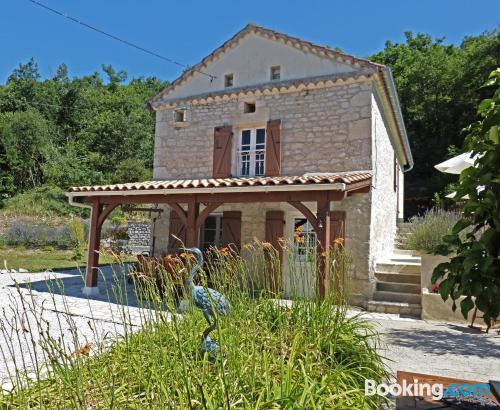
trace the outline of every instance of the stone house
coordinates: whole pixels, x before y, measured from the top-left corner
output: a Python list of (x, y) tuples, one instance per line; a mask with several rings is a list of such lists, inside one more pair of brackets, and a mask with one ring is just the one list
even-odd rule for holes
[[(180, 237), (188, 246), (232, 246), (238, 249), (255, 238), (276, 245), (279, 237), (293, 242), (295, 231), (299, 226), (306, 240), (317, 241), (325, 250), (340, 237), (353, 258), (354, 274), (351, 283), (351, 302), (363, 306), (372, 299), (376, 281), (374, 273), (376, 263), (393, 252), (397, 220), (403, 216), (403, 173), (413, 167), (413, 161), (390, 69), (381, 65), (258, 26), (250, 24), (168, 86), (147, 104), (156, 114), (154, 162), (154, 181), (137, 184), (73, 188), (69, 194), (72, 201), (90, 201), (94, 206), (97, 233), (105, 211), (117, 203), (131, 201), (157, 203), (164, 210), (152, 229), (155, 256), (175, 252), (179, 245), (170, 234)], [(284, 265), (283, 286), (287, 293), (291, 285)], [(315, 283), (302, 291), (305, 295), (314, 292)], [(321, 269), (326, 271), (326, 261), (319, 255)], [(320, 280), (320, 292), (324, 294), (324, 283)], [(92, 287), (95, 283), (88, 279), (87, 286)]]

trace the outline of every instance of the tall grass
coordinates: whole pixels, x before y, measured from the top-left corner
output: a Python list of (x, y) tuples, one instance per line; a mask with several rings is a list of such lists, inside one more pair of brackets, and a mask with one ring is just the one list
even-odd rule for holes
[[(378, 337), (372, 325), (360, 317), (347, 314), (346, 296), (350, 269), (349, 257), (339, 248), (331, 251), (331, 290), (325, 300), (303, 297), (297, 292), (291, 291), (291, 299), (285, 301), (279, 254), (265, 243), (257, 242), (246, 246), (244, 259), (230, 249), (212, 249), (199, 281), (216, 288), (227, 296), (233, 308), (229, 316), (220, 319), (212, 337), (219, 343), (221, 353), (215, 362), (199, 355), (201, 334), (206, 325), (202, 313), (190, 305), (185, 314), (176, 314), (176, 301), (171, 290), (177, 282), (172, 272), (161, 272), (162, 287), (135, 274), (134, 291), (139, 302), (142, 328), (138, 331), (127, 324), (131, 322), (125, 268), (117, 270), (107, 288), (110, 299), (119, 301), (120, 308), (113, 319), (122, 325), (121, 337), (111, 343), (95, 333), (92, 341), (80, 339), (75, 323), (67, 309), (58, 313), (58, 321), (49, 325), (60, 329), (56, 333), (69, 335), (70, 340), (63, 341), (52, 335), (43, 320), (44, 308), (36, 305), (36, 301), (20, 292), (14, 316), (19, 323), (0, 321), (0, 330), (9, 342), (0, 349), (6, 360), (13, 360), (13, 345), (35, 333), (40, 335), (40, 340), (28, 350), (35, 367), (27, 370), (24, 363), (16, 363), (16, 370), (11, 376), (15, 389), (10, 393), (5, 393), (0, 399), (6, 407), (55, 409), (70, 408), (160, 409), (277, 408), (325, 408), (380, 409), (382, 397), (364, 395), (365, 378), (381, 382), (388, 374), (377, 351)], [(183, 263), (176, 264), (177, 273), (185, 273), (191, 263), (188, 257)], [(298, 277), (297, 264), (288, 263), (289, 271)], [(291, 258), (291, 246), (284, 246), (283, 258)], [(28, 333), (22, 330), (20, 318), (28, 323)], [(87, 356), (89, 345), (93, 351)]]

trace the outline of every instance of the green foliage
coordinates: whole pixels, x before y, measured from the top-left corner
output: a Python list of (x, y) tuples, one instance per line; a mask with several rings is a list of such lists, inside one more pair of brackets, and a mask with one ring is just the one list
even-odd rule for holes
[(154, 138), (154, 114), (144, 108), (144, 103), (163, 88), (166, 84), (155, 78), (136, 78), (125, 84), (127, 77), (125, 72), (116, 70), (111, 66), (103, 66), (104, 80), (97, 71), (93, 75), (70, 79), (66, 65), (59, 66), (53, 78), (41, 80), (36, 62), (32, 59), (14, 70), (5, 85), (0, 87), (0, 202), (43, 185), (55, 185), (66, 191), (70, 186), (119, 182), (151, 178)]
[(392, 68), (415, 162), (414, 170), (405, 177), (405, 193), (407, 197), (426, 197), (431, 198), (434, 192), (442, 192), (447, 183), (452, 182), (453, 176), (435, 172), (434, 165), (444, 160), (450, 145), (461, 146), (463, 141), (461, 130), (475, 120), (476, 106), (485, 95), (479, 87), (490, 72), (500, 65), (500, 31), (492, 31), (473, 37), (466, 37), (459, 47), (445, 44), (443, 39), (433, 39), (430, 35), (406, 33), (406, 43), (386, 42), (385, 49), (369, 58)]
[(6, 200), (4, 204), (3, 213), (9, 216), (19, 216), (23, 215), (27, 216), (50, 217), (60, 216), (72, 214), (79, 214), (86, 215), (88, 211), (70, 206), (65, 195), (65, 191), (59, 187), (47, 185), (43, 185), (31, 190), (17, 195)]
[(409, 231), (403, 242), (403, 247), (406, 249), (414, 250), (426, 253), (434, 253), (442, 243), (442, 238), (446, 235), (451, 234), (453, 227), (460, 218), (456, 212), (446, 211), (442, 209), (431, 209), (422, 216), (415, 216), (410, 219), (411, 226)]
[[(42, 318), (46, 318), (46, 306), (33, 303), (24, 292), (22, 308), (30, 314), (32, 333), (40, 334), (36, 346), (29, 343), (23, 351), (42, 362), (43, 358), (50, 358), (51, 364), (43, 373), (37, 368), (29, 383), (20, 384), (11, 394), (0, 394), (0, 404), (6, 408), (46, 408), (189, 409), (296, 409), (352, 409), (363, 410), (383, 408), (384, 400), (380, 395), (367, 396), (364, 392), (365, 379), (371, 379), (378, 383), (385, 381), (389, 375), (379, 351), (380, 343), (374, 324), (358, 316), (352, 316), (344, 303), (332, 304), (332, 300), (308, 300), (293, 296), (287, 303), (280, 303), (280, 296), (266, 288), (255, 289), (256, 277), (261, 274), (256, 267), (267, 258), (264, 244), (255, 243), (246, 260), (228, 250), (215, 250), (207, 257), (206, 270), (200, 273), (200, 283), (205, 284), (205, 276), (213, 280), (213, 285), (227, 297), (232, 306), (230, 315), (219, 318), (211, 337), (220, 344), (221, 354), (215, 362), (199, 353), (200, 337), (207, 324), (200, 310), (188, 307), (185, 314), (170, 314), (175, 311), (174, 275), (158, 268), (164, 279), (161, 293), (154, 280), (136, 274), (131, 284), (124, 280), (125, 269), (114, 271), (103, 284), (107, 289), (105, 293), (117, 309), (109, 309), (110, 321), (122, 324), (119, 339), (111, 343), (107, 333), (96, 328), (96, 318), (90, 317), (89, 324), (93, 336), (84, 338), (69, 310), (60, 309), (49, 330)], [(0, 351), (9, 359), (22, 338), (6, 338), (7, 342), (0, 347)], [(22, 362), (17, 359), (12, 381), (22, 380), (31, 369), (24, 371)], [(64, 293), (63, 283), (54, 283), (57, 293)], [(343, 271), (349, 270), (349, 266), (338, 262), (335, 267)], [(179, 259), (179, 271), (182, 275), (187, 266)]]
[(87, 247), (85, 231), (85, 226), (83, 222), (80, 218), (72, 218), (69, 224), (71, 238), (73, 250), (73, 260), (77, 260), (81, 259), (84, 255)]
[[(468, 199), (460, 206), (463, 216), (454, 226), (451, 234), (444, 237), (445, 244), (440, 248), (441, 253), (455, 253), (450, 262), (437, 265), (432, 278), (434, 283), (441, 278), (440, 293), (445, 301), (450, 296), (454, 301), (463, 295), (467, 297), (461, 302), (461, 310), (464, 317), (475, 306), (484, 313), (485, 322), (489, 324), (499, 316), (500, 310), (500, 167), (500, 68), (497, 68), (490, 76), (484, 87), (491, 92), (494, 87), (493, 96), (484, 100), (479, 104), (478, 113), (481, 119), (469, 126), (464, 148), (478, 155), (474, 165), (461, 173), (456, 197), (458, 201), (466, 195)], [(482, 185), (484, 189), (477, 188)]]

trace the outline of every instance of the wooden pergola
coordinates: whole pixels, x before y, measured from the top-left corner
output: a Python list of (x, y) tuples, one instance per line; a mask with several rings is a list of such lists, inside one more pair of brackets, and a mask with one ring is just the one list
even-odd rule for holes
[[(207, 217), (223, 204), (234, 203), (288, 203), (303, 214), (315, 230), (318, 243), (319, 293), (322, 298), (326, 295), (328, 279), (328, 253), (332, 240), (330, 219), (332, 214), (330, 207), (332, 201), (340, 201), (354, 193), (368, 193), (371, 187), (371, 175), (368, 171), (338, 174), (286, 177), (235, 178), (188, 180), (156, 181), (137, 183), (96, 186), (74, 187), (67, 194), (72, 205), (90, 207), (91, 213), (85, 287), (83, 291), (88, 295), (97, 293), (100, 239), (102, 226), (107, 217), (117, 206), (127, 204), (164, 204), (169, 206), (183, 223), (186, 229), (185, 247), (198, 247), (198, 232)], [(304, 202), (316, 202), (316, 214)]]

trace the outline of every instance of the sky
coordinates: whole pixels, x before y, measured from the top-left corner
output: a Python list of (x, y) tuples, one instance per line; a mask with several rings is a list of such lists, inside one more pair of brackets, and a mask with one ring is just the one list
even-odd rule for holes
[[(406, 31), (427, 33), (435, 37), (445, 37), (447, 43), (459, 44), (465, 35), (476, 35), (488, 30), (500, 28), (500, 0), (354, 0), (349, 1), (247, 0), (200, 1), (182, 0), (38, 0), (46, 5), (117, 36), (187, 65), (195, 64), (246, 25), (251, 22), (313, 42), (340, 48), (344, 51), (362, 57), (366, 57), (382, 49), (386, 41), (402, 42)], [(105, 64), (111, 64), (118, 70), (125, 70), (130, 78), (155, 76), (163, 80), (173, 80), (182, 72), (182, 68), (141, 52), (87, 29), (82, 26), (47, 11), (27, 0), (0, 0), (0, 83), (4, 83), (14, 68), (33, 57), (39, 65), (43, 78), (54, 75), (59, 64), (66, 63), (71, 77), (91, 74)]]

